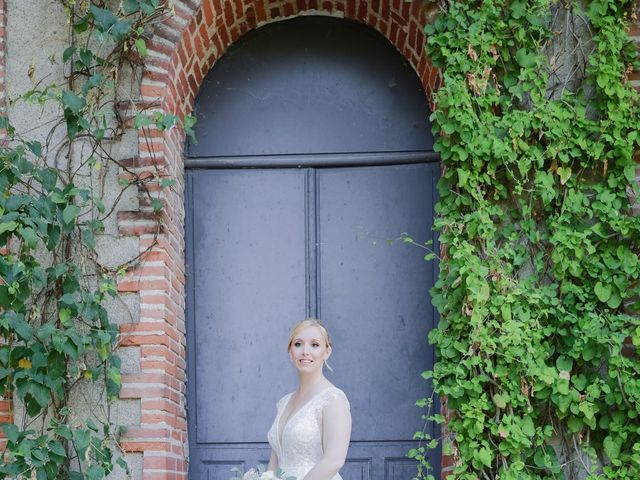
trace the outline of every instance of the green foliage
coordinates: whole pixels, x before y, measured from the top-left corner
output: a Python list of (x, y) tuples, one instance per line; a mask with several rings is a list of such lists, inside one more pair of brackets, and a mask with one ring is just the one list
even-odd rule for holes
[[(473, 2), (451, 0), (433, 24), (427, 26), (427, 52), (443, 75), (443, 85), (434, 96), (437, 107), (432, 116), (444, 172), (440, 181), (437, 225), (443, 252), (439, 279), (431, 294), (442, 319), (430, 336), (439, 357), (431, 375), (437, 392), (454, 412), (446, 427), (451, 434), (445, 447), (453, 452), (455, 466), (450, 479), (534, 479), (577, 478), (580, 470), (591, 479), (640, 479), (640, 376), (639, 261), (640, 219), (631, 209), (638, 192), (633, 155), (640, 143), (638, 93), (625, 81), (637, 54), (627, 34), (633, 1), (554, 2), (550, 0), (492, 0)], [(555, 36), (563, 34), (550, 26), (559, 9), (589, 26), (580, 46), (587, 54), (586, 69), (567, 69), (569, 79), (560, 93), (549, 88), (559, 73), (550, 54)], [(420, 478), (428, 478), (430, 467), (422, 452), (410, 452), (422, 461)]]
[[(112, 352), (118, 330), (109, 321), (103, 305), (104, 298), (117, 294), (113, 278), (99, 275), (95, 281), (87, 281), (87, 274), (76, 261), (83, 255), (77, 249), (92, 251), (95, 246), (93, 236), (104, 229), (100, 219), (86, 219), (83, 214), (90, 206), (91, 192), (72, 183), (63, 183), (57, 170), (39, 164), (35, 155), (41, 153), (41, 145), (32, 143), (27, 146), (19, 142), (14, 146), (0, 148), (0, 247), (6, 252), (0, 256), (0, 336), (4, 341), (0, 346), (0, 392), (14, 392), (30, 418), (40, 418), (47, 426), (45, 433), (36, 429), (20, 430), (17, 425), (5, 424), (1, 426), (8, 440), (4, 453), (6, 460), (0, 467), (0, 478), (11, 478), (31, 471), (35, 478), (52, 479), (67, 471), (71, 447), (88, 468), (87, 478), (101, 478), (112, 469), (110, 444), (103, 442), (110, 426), (96, 427), (91, 421), (89, 428), (72, 426), (66, 402), (70, 389), (82, 378), (103, 379), (109, 399), (113, 399), (120, 389), (119, 360)], [(77, 239), (85, 241), (81, 247)]]
[[(60, 0), (68, 11), (72, 42), (60, 55), (69, 72), (65, 83), (42, 86), (40, 82), (16, 100), (36, 105), (55, 104), (62, 118), (46, 138), (52, 139), (59, 124), (64, 130), (66, 141), (57, 147), (24, 138), (18, 134), (5, 117), (0, 118), (0, 127), (6, 129), (9, 139), (0, 146), (0, 344), (0, 393), (4, 396), (15, 396), (25, 409), (24, 427), (6, 423), (0, 426), (7, 439), (6, 448), (1, 452), (0, 478), (99, 480), (112, 472), (116, 463), (126, 470), (127, 466), (121, 459), (114, 463), (113, 452), (120, 429), (90, 413), (84, 417), (69, 404), (75, 388), (90, 383), (109, 401), (117, 398), (121, 385), (120, 360), (114, 353), (118, 328), (109, 321), (104, 301), (117, 295), (116, 274), (125, 270), (128, 265), (107, 269), (96, 261), (96, 236), (104, 232), (104, 221), (114, 210), (108, 211), (92, 183), (86, 181), (86, 171), (97, 171), (107, 162), (116, 162), (102, 143), (119, 138), (123, 131), (116, 108), (118, 101), (115, 77), (136, 50), (140, 59), (146, 56), (145, 27), (167, 8), (158, 0), (123, 0), (117, 10), (109, 10), (102, 1), (84, 2)], [(150, 125), (165, 130), (181, 123), (175, 116), (156, 113), (150, 117), (141, 112), (135, 119), (135, 127), (143, 130)], [(132, 173), (122, 188), (134, 185), (145, 191), (145, 182), (158, 182), (161, 187), (171, 187), (173, 180), (159, 175), (143, 179)], [(182, 123), (185, 133), (192, 135), (193, 120), (189, 117)], [(159, 215), (164, 205), (159, 199), (152, 199), (152, 210)], [(73, 145), (80, 142), (82, 146), (74, 152)]]

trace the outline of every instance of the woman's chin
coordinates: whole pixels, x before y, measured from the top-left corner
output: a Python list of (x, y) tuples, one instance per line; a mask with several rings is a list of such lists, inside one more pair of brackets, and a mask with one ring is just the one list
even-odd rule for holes
[(304, 373), (309, 373), (313, 372), (317, 369), (317, 365), (314, 363), (298, 363), (297, 365), (296, 363), (296, 368), (299, 372)]

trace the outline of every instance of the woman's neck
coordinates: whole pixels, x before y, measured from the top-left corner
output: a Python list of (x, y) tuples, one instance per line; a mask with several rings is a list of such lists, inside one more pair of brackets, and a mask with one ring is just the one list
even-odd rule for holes
[(315, 391), (323, 385), (328, 385), (330, 382), (326, 379), (321, 371), (319, 371), (312, 374), (299, 374), (299, 386), (298, 390), (302, 395), (306, 394), (311, 393)]

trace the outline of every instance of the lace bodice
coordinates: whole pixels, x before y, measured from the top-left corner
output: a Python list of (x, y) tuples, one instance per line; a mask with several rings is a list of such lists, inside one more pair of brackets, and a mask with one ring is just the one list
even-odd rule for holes
[[(332, 386), (320, 392), (296, 411), (292, 412), (284, 425), (280, 424), (282, 416), (294, 392), (287, 394), (277, 402), (277, 413), (274, 421), (268, 433), (268, 441), (278, 457), (278, 467), (282, 469), (286, 476), (295, 476), (298, 480), (302, 480), (307, 473), (321, 458), (323, 454), (322, 441), (322, 413), (324, 406), (339, 398), (343, 398), (349, 406), (345, 393), (336, 387)], [(337, 474), (331, 480), (342, 480), (341, 476)]]

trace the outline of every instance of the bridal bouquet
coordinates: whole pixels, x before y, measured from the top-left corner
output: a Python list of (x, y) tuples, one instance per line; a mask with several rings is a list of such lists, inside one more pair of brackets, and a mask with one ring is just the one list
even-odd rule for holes
[(250, 469), (242, 475), (240, 470), (235, 466), (232, 470), (236, 475), (229, 480), (297, 480), (296, 477), (290, 476), (284, 476), (284, 472), (279, 468), (274, 471), (269, 470), (265, 470), (264, 465), (260, 464), (255, 468)]

